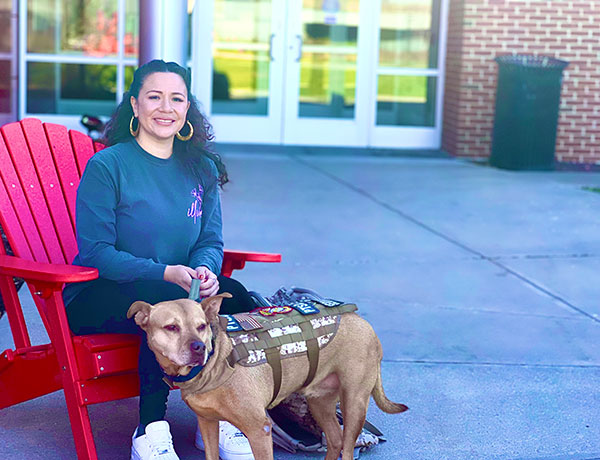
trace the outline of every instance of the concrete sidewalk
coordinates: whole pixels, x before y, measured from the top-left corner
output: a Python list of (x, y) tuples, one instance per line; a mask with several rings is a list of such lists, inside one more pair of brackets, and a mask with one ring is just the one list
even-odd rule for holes
[[(581, 188), (599, 185), (600, 173), (507, 172), (453, 159), (343, 156), (318, 156), (302, 149), (276, 154), (246, 154), (233, 147), (223, 153), (232, 179), (223, 192), (226, 247), (283, 253), (282, 264), (250, 264), (236, 276), (250, 289), (269, 295), (282, 285), (309, 287), (325, 295), (358, 303), (361, 314), (372, 323), (384, 346), (383, 381), (389, 398), (407, 404), (411, 410), (401, 415), (384, 415), (372, 403), (368, 417), (385, 432), (389, 441), (361, 455), (366, 459), (438, 460), (485, 459), (596, 459), (600, 457), (600, 288), (596, 279), (600, 269), (600, 195)], [(0, 411), (0, 459), (74, 459), (74, 447), (61, 392)], [(130, 437), (137, 422), (137, 399), (92, 406), (91, 415), (100, 459), (128, 459)], [(168, 416), (181, 460), (204, 458), (193, 446), (194, 416), (175, 394), (171, 394)], [(13, 346), (6, 318), (0, 319), (0, 351)], [(45, 338), (40, 321), (31, 314), (36, 342)], [(276, 450), (276, 459), (321, 458), (306, 454), (292, 455)], [(24, 289), (21, 296), (30, 311), (32, 303)]]

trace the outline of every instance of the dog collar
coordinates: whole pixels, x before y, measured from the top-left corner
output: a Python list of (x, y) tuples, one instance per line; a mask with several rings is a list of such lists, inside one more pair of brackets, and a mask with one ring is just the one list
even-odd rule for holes
[(213, 350), (211, 350), (204, 365), (200, 365), (193, 367), (191, 371), (187, 375), (183, 376), (172, 376), (165, 374), (165, 377), (175, 383), (185, 382), (191, 380), (197, 376), (204, 368), (210, 359), (213, 354)]

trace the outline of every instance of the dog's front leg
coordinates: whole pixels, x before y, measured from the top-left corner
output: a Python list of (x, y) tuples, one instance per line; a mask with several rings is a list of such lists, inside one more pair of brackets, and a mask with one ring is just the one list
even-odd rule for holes
[(208, 420), (199, 416), (198, 417), (198, 423), (204, 444), (205, 450), (205, 460), (219, 460), (219, 422), (214, 420)]
[(272, 424), (269, 418), (264, 415), (262, 417), (258, 417), (251, 420), (240, 421), (236, 426), (245, 434), (249, 441), (252, 451), (255, 460), (273, 460)]

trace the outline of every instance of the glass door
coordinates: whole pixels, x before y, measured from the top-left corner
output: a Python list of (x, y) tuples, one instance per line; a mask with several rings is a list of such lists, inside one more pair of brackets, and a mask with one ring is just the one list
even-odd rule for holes
[(441, 143), (442, 111), (444, 79), (445, 48), (448, 0), (375, 0), (379, 4), (377, 10), (379, 14), (376, 20), (379, 31), (379, 43), (376, 51), (373, 55), (376, 81), (373, 108), (372, 130), (370, 137), (370, 145), (380, 147), (409, 148), (439, 148)]
[(203, 104), (203, 109), (209, 116), (218, 142), (271, 143), (281, 143), (281, 133), (283, 79), (285, 2), (278, 0), (215, 0), (211, 2), (198, 2), (193, 12), (194, 36), (192, 47), (194, 67), (194, 92)]
[(212, 123), (218, 142), (261, 143), (278, 143), (297, 145), (367, 146), (401, 148), (439, 148), (441, 139), (446, 23), (448, 0), (212, 0), (197, 3), (194, 12), (193, 42), (194, 90)]
[(354, 0), (296, 0), (288, 2), (286, 77), (284, 135), (284, 143), (310, 145), (339, 145), (362, 146), (367, 144), (368, 107), (365, 101), (369, 69), (364, 66), (368, 62), (362, 58), (368, 53), (368, 34), (369, 9), (366, 1)]

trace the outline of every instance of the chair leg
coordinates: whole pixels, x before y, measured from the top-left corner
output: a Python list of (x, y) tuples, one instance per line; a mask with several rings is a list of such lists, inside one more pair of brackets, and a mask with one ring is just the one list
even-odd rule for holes
[(45, 297), (49, 323), (53, 326), (50, 330), (52, 334), (51, 338), (55, 346), (59, 366), (62, 376), (64, 394), (71, 425), (78, 460), (98, 460), (86, 402), (82, 398), (79, 386), (80, 379), (74, 350), (62, 299), (61, 292), (53, 291)]
[(78, 394), (76, 390), (77, 383), (63, 379), (64, 389), (64, 394), (68, 412), (78, 460), (98, 460), (92, 429), (87, 406), (80, 404)]

